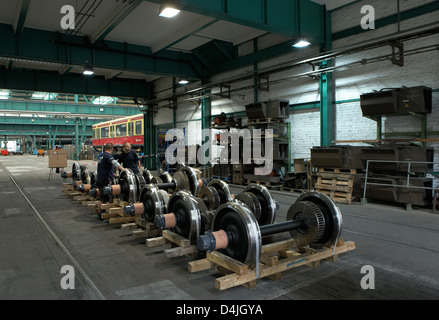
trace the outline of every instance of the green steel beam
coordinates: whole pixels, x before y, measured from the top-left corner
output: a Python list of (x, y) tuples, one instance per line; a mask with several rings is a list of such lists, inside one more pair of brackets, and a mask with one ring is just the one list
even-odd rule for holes
[[(323, 11), (322, 6), (309, 0), (278, 0), (274, 1), (260, 0), (179, 0), (178, 4), (181, 10), (187, 11), (254, 28), (291, 37), (306, 36), (316, 39), (321, 39), (323, 28), (321, 24)], [(146, 1), (161, 4), (166, 0), (144, 0)]]
[[(289, 40), (282, 43), (260, 50), (253, 53), (242, 56), (226, 62), (215, 65), (209, 68), (208, 71), (209, 76), (212, 76), (216, 74), (226, 72), (231, 70), (240, 68), (246, 66), (253, 65), (256, 63), (271, 59), (283, 55), (288, 54), (300, 49), (293, 48), (294, 40)], [(319, 41), (318, 45), (322, 44)]]
[(31, 113), (35, 112), (36, 114), (40, 112), (50, 113), (51, 112), (58, 115), (69, 116), (70, 113), (73, 116), (81, 114), (81, 115), (98, 116), (104, 115), (110, 117), (120, 116), (120, 117), (133, 115), (141, 113), (137, 107), (129, 107), (109, 105), (102, 106), (100, 105), (73, 104), (69, 104), (54, 102), (30, 102), (32, 101), (24, 102), (18, 101), (0, 100), (0, 113), (7, 113), (7, 111), (13, 111), (18, 112), (23, 111), (23, 113)]
[[(415, 8), (400, 12), (399, 16), (398, 18), (398, 14), (395, 14), (375, 20), (375, 28), (378, 29), (384, 27), (388, 25), (395, 24), (399, 21), (403, 21), (423, 15), (434, 12), (439, 10), (439, 1), (434, 1), (427, 4), (419, 6)], [(367, 32), (361, 27), (359, 23), (358, 26), (354, 27), (344, 30), (332, 34), (332, 41), (338, 40), (343, 38), (362, 33)]]
[[(69, 66), (75, 65), (82, 66), (88, 61), (95, 67), (128, 71), (142, 72), (148, 74), (168, 76), (183, 76), (194, 79), (198, 79), (203, 76), (204, 69), (190, 53), (185, 53), (168, 50), (162, 50), (158, 53), (153, 54), (150, 47), (106, 40), (91, 44), (87, 36), (73, 36), (62, 33), (28, 28), (24, 28), (23, 33), (19, 35), (15, 34), (12, 27), (6, 24), (0, 24), (0, 38), (2, 42), (0, 49), (0, 56), (5, 57), (57, 63)], [(118, 96), (121, 94), (109, 94), (113, 96)], [(47, 90), (53, 92), (58, 90)]]
[[(27, 125), (25, 126), (32, 125), (52, 125), (66, 127), (71, 127), (74, 123), (74, 119), (70, 118), (38, 117), (30, 117), (8, 116), (2, 116), (0, 119), (0, 124), (6, 124)], [(96, 123), (108, 120), (106, 119), (84, 119), (85, 125), (89, 127)]]
[(150, 84), (143, 80), (125, 79), (116, 78), (107, 80), (103, 77), (99, 76), (88, 77), (78, 74), (59, 74), (58, 72), (18, 70), (16, 69), (12, 70), (0, 69), (0, 88), (14, 90), (22, 90), (44, 92), (52, 92), (72, 94), (82, 94), (100, 96), (129, 97), (146, 98), (149, 90)]
[(20, 7), (16, 21), (16, 22), (13, 27), (16, 34), (21, 34), (23, 30), (25, 22), (29, 7), (30, 3), (30, 0), (21, 0), (19, 1), (18, 2)]
[[(17, 136), (47, 136), (47, 129), (30, 129), (26, 130), (18, 129), (20, 130), (14, 129), (5, 129), (0, 126), (0, 135)], [(74, 137), (74, 132), (70, 131), (60, 131), (60, 129), (57, 134), (58, 138), (66, 137), (64, 136)], [(90, 134), (86, 136), (92, 138), (92, 133), (90, 131)]]
[[(50, 126), (52, 125), (32, 124), (33, 125), (25, 124), (6, 124), (0, 123), (0, 133), (2, 130), (11, 131), (34, 131), (32, 130), (44, 132), (44, 134), (48, 134), (46, 133), (50, 131)], [(58, 133), (62, 135), (63, 134), (68, 133), (72, 134), (75, 130), (75, 121), (74, 123), (73, 121), (71, 126), (59, 126), (59, 128)], [(86, 127), (85, 125), (86, 130), (90, 133), (91, 136), (92, 132), (92, 128), (91, 125), (87, 125)]]

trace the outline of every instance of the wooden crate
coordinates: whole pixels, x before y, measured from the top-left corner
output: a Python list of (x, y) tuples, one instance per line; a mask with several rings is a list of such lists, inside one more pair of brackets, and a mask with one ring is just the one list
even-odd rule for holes
[(223, 290), (240, 285), (244, 285), (251, 288), (256, 286), (257, 280), (265, 277), (269, 277), (273, 280), (277, 280), (281, 279), (282, 272), (302, 266), (318, 267), (323, 260), (328, 260), (333, 262), (337, 261), (339, 254), (355, 249), (355, 243), (351, 241), (344, 242), (343, 239), (339, 239), (336, 246), (326, 247), (320, 249), (304, 248), (291, 249), (294, 247), (294, 240), (290, 239), (262, 246), (259, 264), (259, 275), (256, 268), (251, 268), (247, 265), (242, 263), (216, 251), (205, 254), (207, 258), (189, 262), (187, 266), (188, 271), (192, 273), (210, 269), (215, 267), (218, 272), (226, 274), (222, 277), (215, 279), (215, 288), (219, 290)]

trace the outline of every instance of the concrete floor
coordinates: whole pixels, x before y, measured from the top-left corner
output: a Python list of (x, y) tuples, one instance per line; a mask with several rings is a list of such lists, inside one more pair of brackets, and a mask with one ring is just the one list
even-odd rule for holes
[[(223, 291), (215, 289), (214, 280), (218, 275), (212, 270), (190, 274), (186, 269), (189, 257), (168, 259), (163, 254), (164, 247), (147, 248), (142, 240), (134, 239), (131, 234), (122, 231), (120, 227), (98, 219), (91, 211), (61, 192), (63, 180), (56, 173), (49, 182), (48, 158), (26, 155), (0, 157), (0, 161), (7, 169), (41, 216), (72, 256), (67, 256), (37, 217), (4, 170), (0, 167), (0, 257), (0, 299), (57, 299), (80, 300), (95, 299), (97, 294), (107, 299), (178, 300), (275, 300), (304, 299), (342, 300), (439, 299), (439, 274), (437, 270), (439, 263), (439, 215), (430, 213), (428, 209), (407, 211), (401, 207), (378, 204), (361, 205), (357, 202), (350, 205), (339, 205), (343, 216), (343, 229), (342, 238), (356, 242), (356, 249), (340, 255), (337, 263), (323, 261), (319, 268), (300, 267), (283, 273), (281, 280), (275, 281), (265, 278), (259, 280), (255, 289), (250, 289), (240, 286)], [(63, 290), (60, 285), (62, 266), (72, 264), (72, 257), (83, 273), (76, 268), (75, 290)], [(294, 202), (298, 194), (293, 193), (273, 192), (281, 207), (277, 214), (276, 221), (284, 221), (288, 207)], [(375, 273), (375, 289), (361, 289), (361, 268), (366, 265), (373, 266)], [(80, 161), (92, 170), (96, 169), (96, 161)], [(234, 186), (231, 191), (238, 192), (243, 187)]]

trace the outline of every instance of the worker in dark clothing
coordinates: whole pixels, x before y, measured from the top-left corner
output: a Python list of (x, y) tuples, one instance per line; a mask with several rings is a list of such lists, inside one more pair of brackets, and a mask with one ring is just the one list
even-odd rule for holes
[(138, 174), (140, 173), (141, 165), (139, 158), (136, 152), (132, 150), (131, 151), (131, 147), (130, 143), (126, 142), (123, 147), (123, 151), (120, 155), (115, 155), (115, 159), (116, 159), (122, 164), (124, 168), (128, 168), (132, 170), (134, 174)]
[[(120, 170), (124, 170), (124, 169), (117, 160), (115, 160), (112, 154), (114, 148), (112, 143), (108, 143), (104, 146), (104, 150), (102, 158), (98, 161), (97, 172), (97, 179), (96, 183), (99, 190), (103, 190), (104, 187), (112, 184), (114, 179), (114, 174), (115, 168)], [(110, 200), (108, 196), (103, 194), (103, 192), (100, 192), (100, 196), (99, 200), (101, 203), (106, 203)], [(98, 205), (99, 209), (100, 207), (99, 203)]]

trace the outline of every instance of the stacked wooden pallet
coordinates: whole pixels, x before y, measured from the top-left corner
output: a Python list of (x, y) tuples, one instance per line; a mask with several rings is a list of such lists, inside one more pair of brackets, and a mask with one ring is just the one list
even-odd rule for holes
[(317, 174), (317, 181), (315, 185), (315, 191), (323, 193), (329, 196), (334, 201), (338, 203), (350, 204), (352, 201), (352, 193), (353, 191), (355, 174), (357, 173), (355, 169), (333, 169), (319, 168), (319, 172)]

